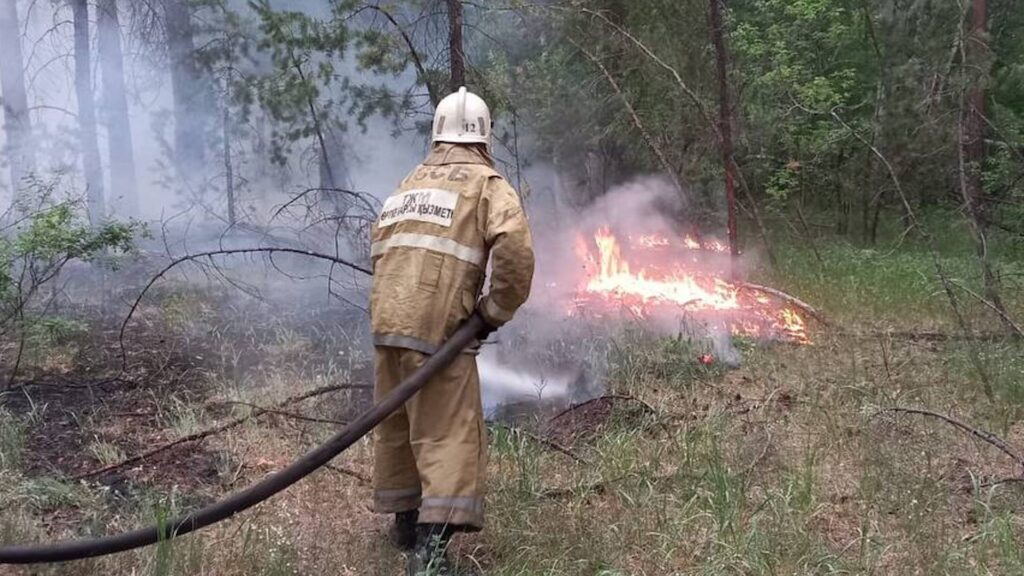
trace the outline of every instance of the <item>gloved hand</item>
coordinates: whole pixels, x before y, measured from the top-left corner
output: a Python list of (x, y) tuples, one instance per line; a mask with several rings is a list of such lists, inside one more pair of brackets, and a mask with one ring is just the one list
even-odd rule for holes
[(482, 322), (483, 326), (479, 331), (476, 336), (477, 340), (482, 341), (486, 340), (490, 335), (498, 329), (498, 327), (491, 325), (482, 314), (478, 311), (473, 313), (480, 318)]

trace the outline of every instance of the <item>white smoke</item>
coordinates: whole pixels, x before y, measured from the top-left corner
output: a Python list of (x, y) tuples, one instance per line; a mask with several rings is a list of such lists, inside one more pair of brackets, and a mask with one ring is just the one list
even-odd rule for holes
[[(504, 402), (582, 401), (603, 390), (604, 359), (610, 342), (623, 327), (640, 328), (654, 335), (681, 337), (711, 351), (716, 361), (728, 366), (739, 366), (741, 357), (724, 325), (700, 322), (685, 313), (661, 310), (639, 321), (633, 317), (593, 319), (569, 313), (586, 278), (585, 266), (576, 250), (578, 240), (589, 241), (598, 228), (608, 228), (621, 238), (654, 234), (677, 238), (688, 234), (688, 207), (690, 203), (668, 179), (657, 176), (641, 176), (615, 187), (581, 211), (565, 205), (561, 182), (553, 168), (532, 169), (526, 174), (533, 194), (526, 200), (536, 249), (537, 267), (530, 299), (514, 320), (499, 332), (500, 342), (481, 355), (479, 365), (488, 406)], [(719, 272), (729, 266), (729, 255), (707, 252), (697, 261), (688, 263), (696, 271)], [(560, 345), (567, 347), (561, 356), (545, 353)], [(589, 347), (567, 346), (566, 343), (589, 342)]]

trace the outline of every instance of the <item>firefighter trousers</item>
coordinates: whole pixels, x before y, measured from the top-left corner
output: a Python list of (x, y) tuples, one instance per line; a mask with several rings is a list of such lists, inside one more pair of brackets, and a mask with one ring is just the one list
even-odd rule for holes
[[(463, 530), (474, 531), (483, 528), (483, 492), (485, 475), (487, 442), (475, 355), (463, 353), (447, 368), (433, 378), (401, 408), (393, 413), (374, 430), (374, 510), (380, 513), (395, 513), (419, 509), (418, 522), (422, 524), (446, 524)], [(428, 356), (409, 349), (378, 346), (375, 350), (376, 385), (375, 397), (378, 401), (425, 362)]]

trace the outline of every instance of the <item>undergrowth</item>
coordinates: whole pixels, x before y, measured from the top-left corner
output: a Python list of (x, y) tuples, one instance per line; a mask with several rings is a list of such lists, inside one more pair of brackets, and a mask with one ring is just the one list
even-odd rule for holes
[[(558, 436), (558, 450), (545, 443), (544, 421), (530, 429), (491, 426), (487, 528), (482, 534), (457, 537), (453, 552), (459, 563), (496, 576), (605, 576), (692, 574), (1016, 574), (1024, 571), (1024, 489), (1018, 464), (989, 444), (934, 417), (884, 412), (894, 406), (931, 409), (1001, 436), (1014, 447), (1024, 447), (1024, 357), (1020, 343), (1001, 337), (999, 324), (968, 299), (960, 300), (983, 339), (965, 340), (952, 321), (945, 295), (938, 288), (929, 254), (910, 240), (897, 255), (841, 242), (818, 246), (820, 264), (806, 244), (781, 245), (787, 257), (766, 281), (822, 308), (835, 326), (812, 326), (811, 346), (732, 339), (742, 366), (731, 370), (711, 344), (624, 329), (602, 353), (607, 393), (617, 398), (595, 406), (576, 434)], [(198, 534), (125, 555), (41, 569), (40, 574), (249, 575), (396, 574), (403, 559), (386, 544), (386, 521), (366, 510), (371, 489), (349, 475), (325, 469), (249, 513)], [(156, 309), (165, 320), (190, 338), (199, 334), (186, 318), (196, 314), (205, 330), (224, 337), (212, 351), (208, 398), (192, 392), (160, 398), (156, 424), (174, 438), (301, 391), (350, 378), (368, 359), (346, 334), (299, 332), (285, 324), (242, 331), (255, 346), (236, 346), (228, 335), (247, 323), (244, 315), (235, 327), (218, 325), (206, 304), (174, 299)], [(208, 500), (187, 491), (97, 488), (49, 476), (27, 476), (23, 468), (25, 426), (52, 413), (40, 405), (23, 415), (0, 411), (0, 542), (39, 540), (48, 536), (105, 533), (165, 519)], [(334, 430), (330, 424), (293, 422), (284, 417), (250, 422), (204, 447), (213, 451), (219, 491), (235, 490), (278, 468)], [(939, 245), (942, 268), (966, 286), (978, 287), (969, 243), (950, 241)], [(1012, 315), (1024, 318), (1021, 296), (1009, 290), (1020, 266), (1014, 247), (994, 249)], [(372, 470), (372, 450), (365, 440), (333, 464), (365, 474)], [(98, 462), (117, 460), (116, 445), (102, 438), (89, 447)], [(294, 411), (335, 419), (336, 405), (302, 405)], [(39, 519), (77, 510), (75, 521), (48, 528)]]

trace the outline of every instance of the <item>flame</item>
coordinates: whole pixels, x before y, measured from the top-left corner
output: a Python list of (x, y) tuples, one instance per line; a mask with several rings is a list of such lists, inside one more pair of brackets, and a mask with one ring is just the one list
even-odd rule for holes
[(690, 234), (683, 237), (683, 245), (690, 250), (700, 250), (725, 253), (730, 251), (730, 247), (717, 240), (710, 240), (704, 239), (701, 241), (696, 240)]
[(716, 252), (729, 252), (730, 250), (729, 246), (726, 245), (719, 241), (715, 240), (709, 240), (703, 245), (703, 249)]
[[(573, 303), (574, 309), (593, 309), (600, 314), (600, 307), (621, 307), (644, 319), (659, 309), (677, 312), (684, 310), (691, 313), (719, 313), (715, 317), (726, 322), (733, 333), (756, 337), (777, 337), (800, 343), (809, 343), (803, 318), (795, 310), (776, 305), (766, 295), (742, 293), (738, 286), (720, 278), (710, 272), (692, 270), (694, 259), (673, 258), (663, 250), (674, 245), (667, 237), (652, 234), (630, 237), (626, 252), (614, 233), (604, 227), (597, 230), (590, 243), (578, 235), (575, 248), (587, 274)], [(688, 235), (674, 247), (728, 252), (728, 247), (714, 241), (701, 244)], [(654, 257), (642, 258), (650, 253)]]
[(719, 279), (712, 279), (702, 285), (695, 276), (676, 272), (666, 277), (659, 278), (645, 268), (633, 273), (628, 262), (623, 258), (617, 238), (607, 229), (603, 228), (596, 233), (594, 238), (598, 251), (598, 272), (590, 278), (586, 286), (587, 291), (613, 298), (630, 296), (640, 304), (658, 303), (678, 305), (685, 308), (738, 309), (737, 290)]
[(806, 333), (806, 327), (804, 319), (791, 308), (782, 308), (780, 311), (779, 323), (775, 326), (789, 336), (792, 340), (803, 343), (809, 343), (811, 342)]
[(654, 234), (644, 235), (640, 236), (635, 239), (630, 238), (634, 243), (646, 248), (666, 247), (670, 245), (670, 240), (666, 237)]

